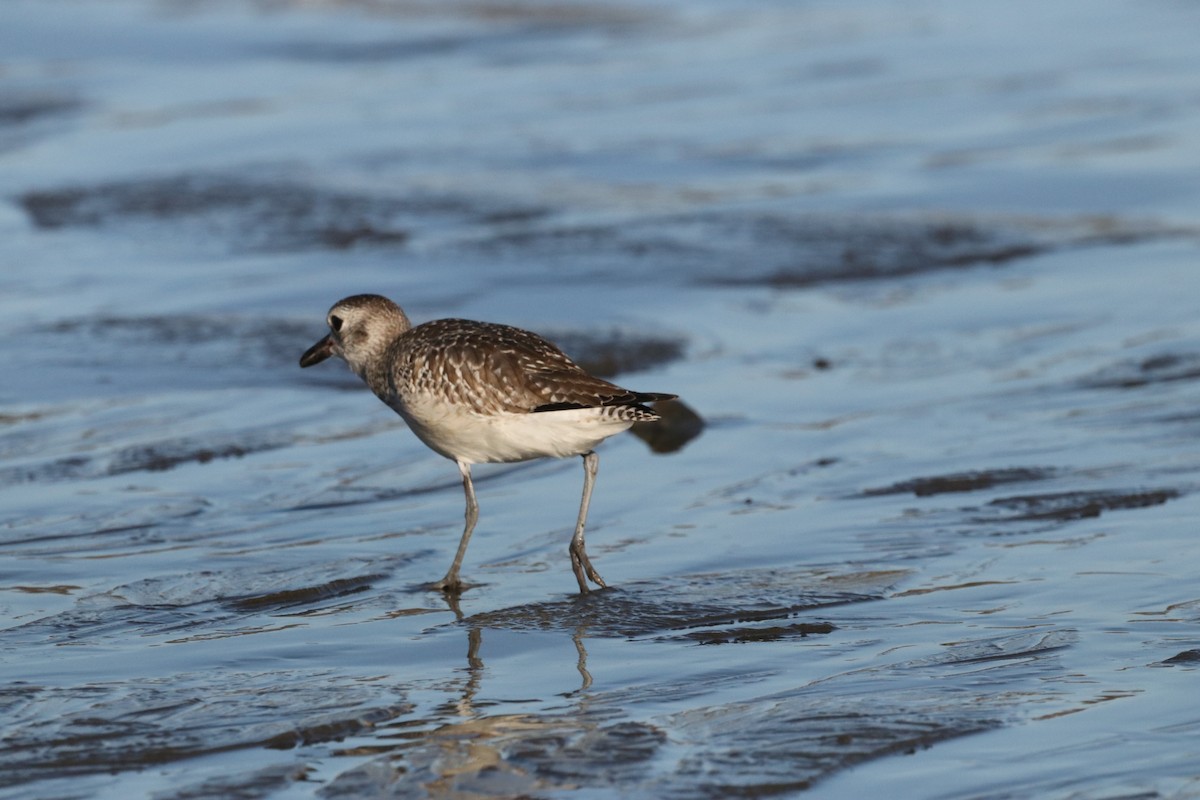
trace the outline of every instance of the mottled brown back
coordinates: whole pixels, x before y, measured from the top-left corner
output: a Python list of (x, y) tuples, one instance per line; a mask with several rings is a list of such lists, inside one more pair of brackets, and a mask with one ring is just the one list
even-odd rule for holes
[[(394, 369), (391, 378), (394, 390), (402, 397), (433, 396), (483, 414), (538, 412), (572, 408), (639, 407), (644, 402), (675, 397), (667, 394), (634, 392), (588, 374), (555, 346), (536, 334), (511, 326), (457, 319), (443, 319), (422, 324), (401, 335), (391, 347)], [(640, 409), (653, 418), (650, 409)]]

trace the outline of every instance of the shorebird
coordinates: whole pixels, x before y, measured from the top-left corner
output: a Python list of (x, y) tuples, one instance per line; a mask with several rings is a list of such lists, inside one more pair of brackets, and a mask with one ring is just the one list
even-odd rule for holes
[(378, 398), (403, 417), (414, 434), (433, 451), (458, 463), (466, 500), (465, 525), (454, 560), (445, 576), (430, 587), (454, 595), (464, 589), (459, 573), (479, 512), (471, 476), (471, 464), (578, 455), (583, 458), (584, 480), (579, 513), (568, 551), (581, 594), (589, 592), (588, 580), (604, 589), (606, 584), (591, 563), (585, 550), (584, 530), (599, 460), (593, 449), (605, 439), (631, 427), (634, 422), (660, 419), (645, 403), (676, 398), (674, 394), (633, 392), (586, 373), (556, 346), (532, 332), (505, 325), (458, 319), (433, 320), (414, 327), (400, 306), (380, 295), (362, 294), (340, 299), (327, 313), (328, 334), (300, 356), (300, 367), (310, 367), (332, 356), (342, 357)]

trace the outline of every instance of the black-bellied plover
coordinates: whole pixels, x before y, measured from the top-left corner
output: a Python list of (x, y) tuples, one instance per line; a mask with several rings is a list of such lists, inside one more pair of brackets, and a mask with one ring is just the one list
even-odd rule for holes
[(656, 420), (659, 415), (642, 403), (676, 398), (673, 394), (633, 392), (588, 374), (554, 345), (534, 333), (510, 326), (458, 319), (439, 319), (413, 327), (402, 309), (384, 296), (365, 294), (340, 299), (326, 315), (330, 332), (301, 356), (300, 367), (309, 367), (335, 355), (341, 357), (383, 402), (402, 416), (419, 439), (434, 451), (458, 463), (466, 499), (465, 527), (454, 559), (446, 575), (432, 586), (448, 593), (461, 592), (460, 568), (479, 513), (470, 471), (474, 463), (522, 461), (544, 457), (583, 456), (584, 482), (579, 514), (568, 552), (582, 594), (588, 592), (588, 579), (603, 589), (606, 585), (587, 557), (583, 533), (599, 461), (593, 449), (603, 440), (629, 428), (634, 422)]

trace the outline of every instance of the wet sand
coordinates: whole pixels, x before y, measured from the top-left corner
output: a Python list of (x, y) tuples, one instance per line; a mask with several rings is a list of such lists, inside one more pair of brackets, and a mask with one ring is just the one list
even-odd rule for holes
[[(1200, 314), (1196, 10), (1184, 3), (949, 6), (942, 4), (253, 2), (12, 2), (0, 9), (0, 326), (7, 344), (0, 383), (0, 796), (7, 798), (710, 797), (1200, 797), (1193, 694), (1199, 655)], [(589, 551), (612, 589), (578, 597), (566, 553), (582, 480), (576, 460), (478, 467), (480, 522), (463, 570), (471, 588), (454, 601), (422, 588), (448, 566), (461, 528), (462, 492), (454, 465), (428, 451), (339, 364), (301, 371), (296, 364), (334, 299), (363, 290), (391, 295), (417, 320), (459, 315), (545, 332), (587, 367), (637, 389), (678, 392), (663, 421), (605, 444), (590, 518)]]

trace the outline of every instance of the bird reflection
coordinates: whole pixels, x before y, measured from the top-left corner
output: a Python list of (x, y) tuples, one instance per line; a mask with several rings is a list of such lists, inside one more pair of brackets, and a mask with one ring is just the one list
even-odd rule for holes
[[(593, 680), (587, 664), (586, 625), (577, 625), (570, 636), (576, 652), (575, 666), (580, 676), (580, 687), (563, 694), (572, 703), (554, 714), (536, 713), (495, 714), (497, 702), (479, 700), (486, 672), (484, 626), (463, 619), (459, 610), (453, 609), (466, 628), (466, 666), (459, 669), (460, 677), (444, 688), (454, 696), (439, 707), (440, 725), (407, 735), (407, 744), (392, 756), (388, 783), (404, 783), (409, 790), (419, 786), (430, 798), (476, 798), (532, 795), (571, 787), (558, 776), (551, 776), (535, 763), (573, 749), (580, 738), (596, 732), (605, 716), (594, 712), (590, 690)], [(514, 758), (514, 746), (522, 755)], [(597, 762), (596, 769), (608, 767)]]

